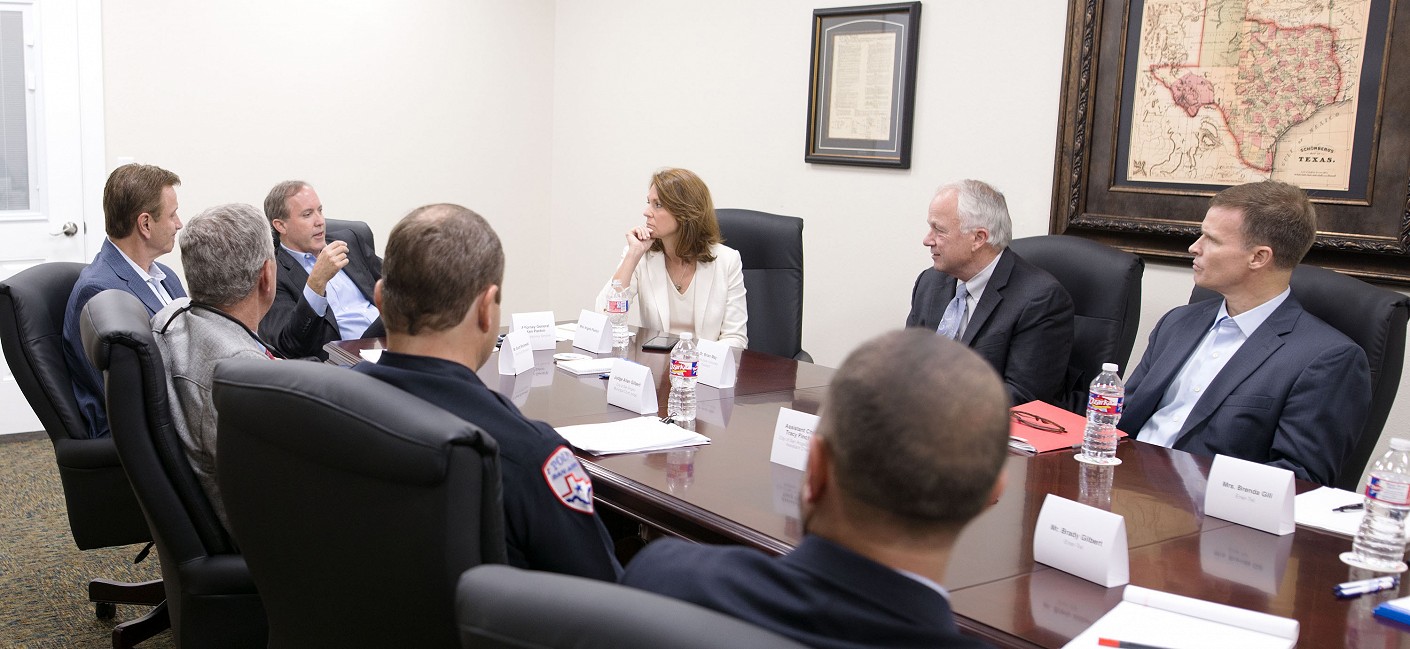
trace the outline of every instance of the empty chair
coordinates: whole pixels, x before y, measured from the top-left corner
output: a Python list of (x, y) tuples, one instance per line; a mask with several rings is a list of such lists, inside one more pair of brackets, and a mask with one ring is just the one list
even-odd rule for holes
[(461, 642), (465, 649), (606, 649), (620, 647), (649, 647), (667, 649), (711, 649), (719, 647), (747, 647), (751, 649), (801, 649), (803, 645), (764, 629), (699, 606), (620, 585), (566, 575), (487, 565), (468, 570), (461, 579), (457, 591), (457, 608)]
[(496, 441), (478, 427), (376, 379), (335, 366), (307, 362), (230, 359), (218, 365), (213, 390), (218, 413), (217, 476), (228, 518), (261, 594), (269, 622), (270, 647), (457, 647), (453, 597), (458, 577), (467, 569), (482, 563), (507, 561)]
[(1069, 294), (1074, 304), (1074, 340), (1060, 403), (1055, 404), (1078, 413), (1085, 413), (1088, 385), (1100, 372), (1102, 363), (1116, 363), (1124, 376), (1135, 340), (1139, 323), (1144, 262), (1140, 257), (1085, 238), (1067, 235), (1046, 235), (1012, 240), (1009, 247), (1026, 260), (1053, 275)]
[(811, 356), (801, 348), (803, 309), (803, 219), (743, 209), (717, 209), (716, 214), (725, 244), (738, 251), (742, 259), (748, 317), (749, 349), (811, 362)]
[[(1291, 275), (1291, 292), (1304, 309), (1338, 330), (1362, 347), (1369, 363), (1372, 393), (1370, 407), (1359, 438), (1353, 442), (1348, 456), (1343, 461), (1334, 485), (1341, 489), (1355, 490), (1377, 444), (1397, 392), (1404, 361), (1407, 319), (1410, 315), (1410, 298), (1319, 266), (1300, 264)], [(1218, 293), (1195, 286), (1189, 303), (1220, 297)]]
[[(0, 343), (10, 370), (30, 406), (34, 409), (52, 442), (64, 494), (71, 532), (78, 548), (83, 550), (150, 542), (152, 537), (111, 438), (90, 439), (72, 391), (72, 379), (64, 357), (62, 334), (65, 306), (84, 264), (68, 262), (52, 262), (33, 266), (0, 282)], [(95, 578), (89, 584), (89, 598), (97, 604), (98, 617), (112, 618), (116, 603), (158, 605), (165, 595), (160, 580), (133, 585)], [(115, 630), (130, 646), (166, 627), (154, 617), (151, 624), (134, 626), (129, 622)]]
[(135, 296), (123, 290), (107, 290), (93, 297), (83, 309), (80, 327), (86, 355), (105, 378), (107, 407), (112, 435), (157, 545), (166, 593), (166, 608), (178, 647), (264, 647), (267, 637), (265, 618), (258, 594), (243, 559), (219, 521), (190, 464), (172, 421), (165, 369), (150, 326), (146, 308)]

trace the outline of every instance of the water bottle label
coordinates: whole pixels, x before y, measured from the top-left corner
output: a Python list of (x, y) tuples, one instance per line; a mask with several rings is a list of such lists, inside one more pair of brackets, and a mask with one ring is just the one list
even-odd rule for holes
[(685, 378), (696, 378), (697, 374), (697, 368), (698, 362), (694, 361), (686, 362), (673, 359), (671, 362), (671, 374), (676, 377)]
[(1406, 483), (1391, 481), (1372, 475), (1368, 481), (1365, 494), (1368, 497), (1384, 503), (1395, 505), (1410, 505), (1410, 483)]
[(1096, 412), (1105, 415), (1119, 416), (1122, 411), (1124, 397), (1118, 396), (1101, 394), (1096, 392), (1089, 392), (1089, 397), (1088, 408), (1089, 412)]
[(627, 313), (629, 308), (629, 301), (625, 298), (608, 300), (607, 305), (607, 311), (610, 313)]

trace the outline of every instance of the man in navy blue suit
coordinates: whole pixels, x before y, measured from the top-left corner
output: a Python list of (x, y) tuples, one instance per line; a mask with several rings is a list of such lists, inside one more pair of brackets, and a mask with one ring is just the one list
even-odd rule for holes
[(159, 167), (134, 163), (115, 168), (106, 183), (103, 196), (106, 238), (95, 258), (81, 273), (71, 293), (66, 307), (63, 334), (66, 363), (73, 378), (74, 395), (87, 424), (90, 437), (103, 437), (110, 433), (105, 409), (102, 379), (83, 351), (79, 328), (79, 315), (89, 299), (103, 290), (120, 289), (132, 293), (142, 301), (150, 317), (174, 299), (187, 296), (182, 284), (173, 270), (155, 260), (173, 249), (177, 231), (182, 228), (175, 189), (181, 182), (177, 175)]
[(715, 609), (816, 648), (845, 649), (868, 647), (983, 647), (980, 641), (959, 634), (942, 581), (953, 544), (965, 525), (1001, 495), (1008, 438), (1008, 393), (990, 364), (962, 344), (915, 328), (885, 334), (862, 345), (846, 359), (829, 387), (821, 421), (811, 444), (800, 500), (805, 537), (795, 550), (777, 559), (750, 548), (701, 545), (666, 538), (649, 544), (628, 564), (622, 583)]
[(1339, 331), (1304, 310), (1290, 291), (1291, 273), (1314, 243), (1316, 228), (1315, 210), (1303, 191), (1282, 182), (1266, 181), (1227, 188), (1213, 197), (1201, 227), (1201, 236), (1191, 247), (1195, 283), (1223, 296), (1173, 309), (1153, 329), (1143, 359), (1127, 380), (1127, 395), (1119, 427), (1143, 441), (1205, 455), (1221, 454), (1292, 470), (1300, 478), (1330, 485), (1335, 482), (1340, 466), (1358, 439), (1370, 401), (1370, 375), (1364, 351)]

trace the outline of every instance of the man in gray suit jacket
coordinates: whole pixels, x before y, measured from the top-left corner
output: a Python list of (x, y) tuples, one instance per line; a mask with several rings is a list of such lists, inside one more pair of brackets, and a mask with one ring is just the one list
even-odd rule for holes
[(173, 301), (154, 316), (151, 325), (163, 359), (173, 423), (188, 460), (221, 522), (229, 527), (215, 475), (217, 416), (210, 392), (216, 364), (228, 358), (269, 358), (274, 356), (254, 331), (274, 300), (276, 274), (273, 243), (263, 216), (253, 207), (242, 203), (212, 207), (191, 220), (180, 236), (182, 256), (192, 298)]
[(79, 315), (89, 299), (105, 290), (116, 289), (128, 291), (140, 299), (151, 315), (173, 300), (186, 295), (180, 280), (172, 268), (156, 262), (156, 258), (171, 251), (182, 224), (177, 214), (178, 205), (175, 188), (181, 181), (176, 174), (156, 166), (133, 163), (121, 166), (111, 173), (105, 185), (103, 199), (106, 238), (94, 259), (80, 274), (66, 305), (63, 333), (65, 360), (73, 381), (73, 392), (91, 438), (104, 437), (110, 434), (106, 411), (102, 378), (84, 353), (79, 327)]
[(1119, 427), (1143, 441), (1205, 455), (1220, 454), (1291, 469), (1299, 478), (1332, 485), (1346, 456), (1355, 445), (1370, 402), (1370, 373), (1364, 351), (1347, 337), (1303, 309), (1290, 291), (1290, 274), (1313, 244), (1316, 230), (1315, 210), (1300, 188), (1268, 180), (1229, 188), (1214, 196), (1201, 226), (1201, 236), (1191, 247), (1195, 283), (1223, 296), (1173, 309), (1153, 329), (1143, 359), (1127, 380), (1127, 396)]
[(1064, 384), (1073, 338), (1074, 304), (1066, 291), (1049, 273), (1029, 263), (1007, 248), (1012, 228), (1004, 196), (988, 184), (974, 180), (964, 180), (941, 187), (931, 202), (928, 213), (928, 231), (922, 243), (930, 249), (934, 266), (917, 276), (906, 326), (927, 328), (968, 345), (995, 368), (1006, 384), (1013, 405), (1035, 400), (1054, 401), (1069, 388)]
[(361, 233), (352, 228), (334, 229), (324, 220), (322, 203), (314, 189), (305, 182), (294, 180), (277, 184), (265, 198), (265, 214), (278, 237), (276, 260), (278, 268), (278, 288), (275, 303), (260, 325), (259, 332), (286, 356), (327, 358), (322, 346), (331, 341), (383, 335), (379, 312), (373, 302), (373, 290), (382, 273), (382, 260), (375, 254), (371, 231), (363, 227)]

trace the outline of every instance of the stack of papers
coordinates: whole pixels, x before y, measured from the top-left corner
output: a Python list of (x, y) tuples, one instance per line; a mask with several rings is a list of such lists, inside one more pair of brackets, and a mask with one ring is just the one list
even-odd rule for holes
[[(1042, 453), (1081, 447), (1087, 419), (1083, 416), (1037, 400), (1012, 407), (1011, 411), (1042, 418), (1046, 422), (1028, 417), (1024, 419), (1044, 428), (1061, 427), (1061, 431), (1045, 430), (1028, 425), (1011, 418), (1009, 447), (1027, 453)], [(1127, 435), (1124, 431), (1118, 431), (1119, 438)]]
[(572, 446), (594, 455), (655, 451), (707, 444), (711, 442), (709, 438), (672, 424), (663, 423), (656, 417), (649, 416), (615, 422), (560, 427), (556, 429)]
[(576, 375), (609, 373), (612, 370), (614, 363), (617, 359), (612, 357), (605, 358), (591, 358), (582, 360), (570, 361), (557, 361), (558, 367)]
[(568, 323), (560, 324), (555, 327), (555, 339), (560, 342), (574, 339), (576, 327), (577, 326), (575, 322), (572, 323)]
[(1242, 649), (1293, 649), (1300, 631), (1299, 621), (1206, 601), (1128, 585), (1123, 594), (1123, 601), (1063, 648), (1082, 649), (1099, 647), (1099, 639), (1106, 639), (1173, 649), (1215, 647), (1238, 647)]

